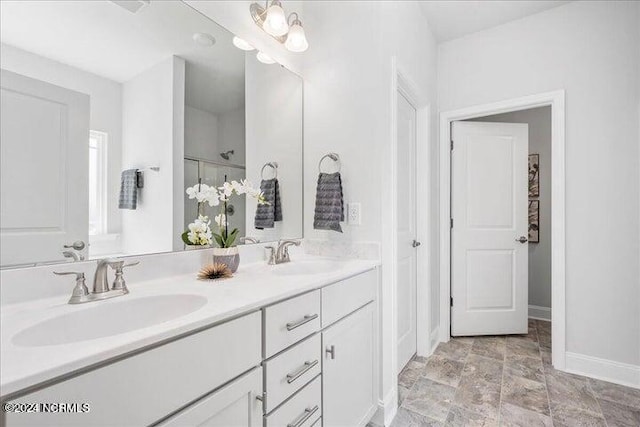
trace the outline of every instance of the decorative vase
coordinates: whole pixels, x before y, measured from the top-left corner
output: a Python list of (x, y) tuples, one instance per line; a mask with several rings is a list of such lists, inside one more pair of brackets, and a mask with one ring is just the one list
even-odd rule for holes
[(207, 249), (211, 247), (210, 245), (186, 245), (185, 243), (184, 248), (185, 251), (194, 250)]
[(237, 246), (228, 248), (213, 248), (213, 262), (226, 264), (233, 274), (235, 273), (239, 266), (240, 258)]

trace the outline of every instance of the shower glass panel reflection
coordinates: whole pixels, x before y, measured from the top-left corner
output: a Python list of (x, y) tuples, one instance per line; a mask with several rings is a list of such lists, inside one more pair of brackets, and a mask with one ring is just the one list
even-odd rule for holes
[[(220, 187), (226, 181), (245, 179), (246, 172), (244, 166), (218, 163), (199, 159), (198, 160), (185, 158), (185, 182), (186, 186), (191, 186), (199, 183), (206, 184), (210, 186)], [(229, 229), (239, 228), (239, 237), (245, 236), (246, 220), (246, 202), (244, 196), (235, 196), (227, 206), (227, 214)], [(189, 199), (185, 192), (185, 207), (184, 212), (185, 224), (185, 228), (198, 217), (198, 213), (208, 216), (214, 227), (215, 217), (221, 213), (222, 207), (218, 206), (211, 207), (207, 202), (199, 205), (195, 199)]]

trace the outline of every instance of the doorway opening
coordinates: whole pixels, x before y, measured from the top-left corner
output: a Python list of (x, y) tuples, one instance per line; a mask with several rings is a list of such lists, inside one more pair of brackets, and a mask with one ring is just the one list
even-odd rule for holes
[[(527, 224), (526, 243), (516, 242), (515, 246), (526, 253), (527, 273), (523, 279), (523, 287), (527, 296), (528, 303), (523, 314), (528, 320), (526, 329), (518, 332), (530, 341), (538, 344), (541, 353), (546, 357), (551, 357), (551, 244), (551, 171), (552, 155), (551, 150), (552, 128), (551, 105), (469, 119), (464, 121), (472, 123), (492, 123), (496, 126), (503, 124), (513, 124), (526, 125), (528, 138), (527, 165), (526, 212)], [(493, 331), (486, 329), (481, 335), (492, 335)], [(525, 173), (523, 165), (521, 173)]]
[[(532, 234), (523, 237), (536, 240), (546, 239), (545, 246), (550, 246), (546, 260), (550, 297), (544, 300), (543, 290), (532, 289), (531, 307), (526, 307), (526, 317), (536, 317), (525, 325), (525, 330), (536, 334), (539, 340), (542, 335), (542, 345), (552, 347), (552, 362), (555, 368), (563, 370), (565, 366), (565, 345), (564, 238), (565, 234), (564, 213), (564, 91), (557, 91), (442, 113), (440, 127), (440, 214), (441, 219), (440, 269), (440, 342), (448, 342), (451, 336), (452, 293), (454, 284), (452, 280), (455, 270), (450, 223), (444, 220), (453, 218), (452, 199), (454, 178), (452, 177), (451, 146), (453, 124), (457, 122), (519, 122), (525, 115), (538, 113), (542, 117), (546, 112), (550, 117), (550, 142), (545, 166), (551, 167), (545, 183), (546, 192), (539, 188), (540, 195), (537, 199), (526, 194), (527, 199), (538, 200), (531, 207), (541, 209), (541, 204), (548, 203), (547, 209), (548, 217), (538, 216), (538, 230), (532, 227)], [(531, 271), (536, 277), (527, 276), (527, 282), (541, 281), (539, 269)], [(546, 250), (534, 247), (528, 251), (534, 252), (526, 259), (534, 258)], [(544, 321), (552, 320), (551, 326)], [(532, 242), (529, 246), (541, 244)], [(541, 194), (547, 197), (540, 199)]]

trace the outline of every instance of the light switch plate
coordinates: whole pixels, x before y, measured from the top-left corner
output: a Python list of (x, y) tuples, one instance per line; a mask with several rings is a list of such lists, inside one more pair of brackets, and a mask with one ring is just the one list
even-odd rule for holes
[(348, 225), (361, 225), (361, 203), (349, 203), (347, 209)]

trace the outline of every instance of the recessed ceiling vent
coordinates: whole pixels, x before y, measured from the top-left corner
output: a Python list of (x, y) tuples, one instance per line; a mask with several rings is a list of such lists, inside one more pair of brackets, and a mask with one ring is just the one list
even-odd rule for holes
[(144, 7), (150, 4), (150, 0), (111, 0), (111, 2), (134, 14), (140, 11)]

